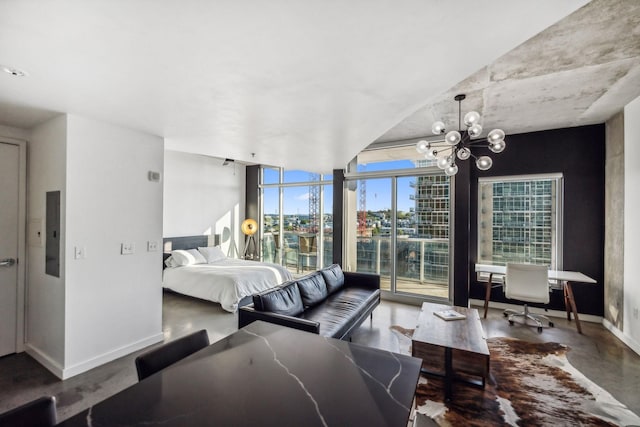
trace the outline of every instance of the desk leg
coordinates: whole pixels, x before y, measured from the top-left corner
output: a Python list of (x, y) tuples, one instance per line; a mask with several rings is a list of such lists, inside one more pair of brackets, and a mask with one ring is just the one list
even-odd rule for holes
[(563, 282), (563, 294), (567, 319), (569, 321), (571, 321), (571, 305), (566, 284), (566, 282)]
[(488, 309), (488, 303), (489, 303), (492, 284), (492, 279), (493, 273), (490, 273), (489, 276), (488, 281), (486, 284), (485, 294), (484, 309), (484, 316), (483, 316), (486, 320)]
[(453, 380), (452, 357), (452, 349), (448, 347), (445, 347), (445, 374), (444, 378), (445, 396), (445, 401), (450, 401), (452, 397), (452, 384)]
[[(576, 322), (576, 326), (579, 333), (582, 333), (580, 321), (578, 316), (577, 307), (575, 302), (574, 295), (572, 289), (571, 282), (566, 281), (564, 286), (565, 290), (565, 304), (569, 302), (571, 310), (573, 313)], [(568, 317), (569, 315), (569, 306), (567, 306)]]

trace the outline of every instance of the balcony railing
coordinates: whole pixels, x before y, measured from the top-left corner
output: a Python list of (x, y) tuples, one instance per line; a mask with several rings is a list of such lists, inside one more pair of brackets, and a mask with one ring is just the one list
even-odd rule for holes
[[(398, 237), (397, 242), (395, 266), (396, 276), (398, 280), (447, 286), (449, 281), (449, 240), (441, 238), (414, 238)], [(319, 268), (319, 257), (302, 256), (304, 249), (300, 247), (300, 236), (309, 236), (309, 233), (293, 232), (284, 231), (282, 249), (277, 243), (277, 235), (268, 232), (264, 234), (262, 244), (262, 259), (266, 262), (282, 263), (293, 271), (299, 273)], [(389, 278), (391, 273), (391, 236), (377, 236), (368, 237), (357, 237), (357, 271), (380, 274), (383, 278)], [(322, 246), (323, 250), (323, 262), (324, 266), (331, 264), (333, 234), (325, 232)], [(319, 249), (319, 245), (315, 248), (316, 254)]]
[[(449, 268), (449, 239), (403, 238), (398, 238), (397, 241), (395, 269), (398, 280), (414, 280), (423, 283), (448, 284)], [(387, 236), (374, 236), (372, 237), (359, 237), (357, 241), (357, 271), (375, 273), (384, 276), (391, 276), (391, 239)]]
[[(327, 266), (332, 263), (333, 255), (333, 235), (331, 230), (325, 230), (323, 234), (323, 241), (321, 246), (318, 240), (319, 233), (311, 233), (299, 231), (284, 231), (282, 239), (282, 246), (278, 238), (278, 233), (269, 232), (265, 232), (262, 239), (262, 250), (261, 257), (264, 262), (279, 263), (287, 267), (292, 271), (299, 273), (320, 268), (320, 262), (319, 251), (322, 247), (322, 258), (323, 266)], [(303, 243), (300, 239), (306, 239)]]

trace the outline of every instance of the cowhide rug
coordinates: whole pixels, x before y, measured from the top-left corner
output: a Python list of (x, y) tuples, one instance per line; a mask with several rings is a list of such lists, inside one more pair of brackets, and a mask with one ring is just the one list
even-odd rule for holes
[[(484, 389), (454, 382), (452, 402), (443, 403), (443, 385), (440, 379), (421, 375), (416, 392), (416, 411), (426, 415), (442, 426), (640, 426), (640, 418), (572, 366), (565, 357), (568, 347), (555, 343), (531, 343), (511, 338), (489, 338), (488, 345), (491, 354), (490, 367), (490, 376)], [(401, 351), (410, 354), (411, 338), (414, 330), (394, 326), (390, 327), (399, 338)]]

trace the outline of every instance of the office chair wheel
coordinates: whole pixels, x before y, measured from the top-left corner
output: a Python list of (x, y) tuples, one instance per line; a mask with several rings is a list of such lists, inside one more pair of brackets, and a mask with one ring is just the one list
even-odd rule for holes
[(549, 322), (549, 327), (554, 327), (554, 323), (553, 322)]
[(538, 326), (537, 331), (538, 329), (538, 333), (542, 333), (543, 328), (541, 327), (543, 326)]
[(514, 325), (514, 321), (513, 320), (509, 320), (509, 324), (512, 325)]
[(505, 318), (509, 316), (508, 315), (506, 312), (503, 312), (503, 315)]

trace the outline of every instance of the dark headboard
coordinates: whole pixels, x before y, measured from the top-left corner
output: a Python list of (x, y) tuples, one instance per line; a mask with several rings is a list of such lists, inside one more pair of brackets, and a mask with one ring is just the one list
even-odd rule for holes
[(211, 246), (209, 242), (212, 240), (212, 245), (216, 246), (220, 244), (220, 234), (216, 234), (212, 236), (208, 235), (187, 236), (179, 237), (163, 238), (163, 269), (164, 267), (164, 261), (169, 257), (172, 250), (184, 249), (196, 249), (199, 247)]
[(172, 250), (185, 249), (195, 249), (198, 247), (204, 247), (209, 245), (209, 235), (199, 235), (197, 236), (189, 236), (179, 237), (163, 238), (163, 252), (171, 252)]

